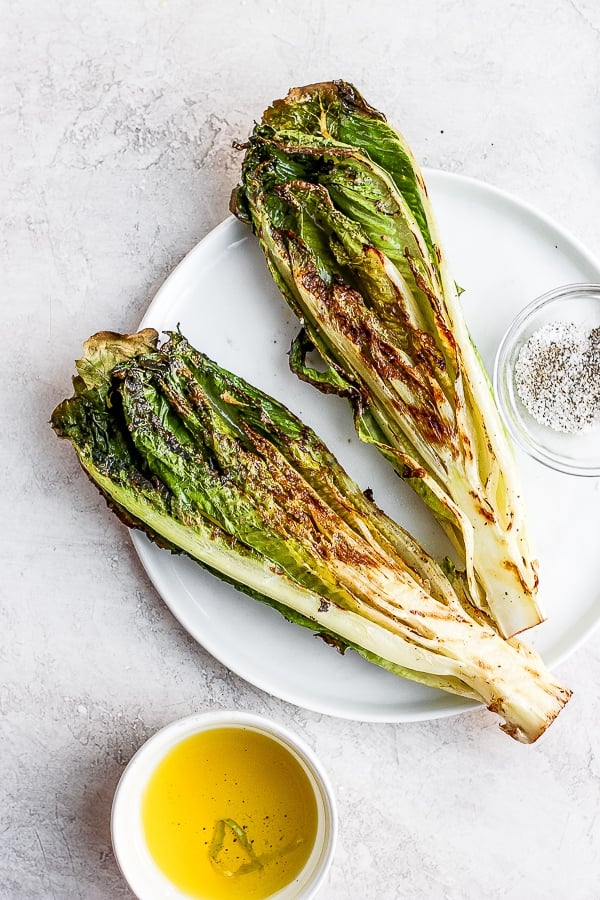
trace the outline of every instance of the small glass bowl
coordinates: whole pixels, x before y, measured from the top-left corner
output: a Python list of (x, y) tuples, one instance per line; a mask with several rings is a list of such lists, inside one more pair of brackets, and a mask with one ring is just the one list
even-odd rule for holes
[(517, 444), (533, 457), (551, 468), (568, 474), (584, 476), (600, 476), (600, 425), (589, 431), (578, 433), (562, 433), (540, 423), (530, 413), (519, 399), (515, 382), (515, 367), (522, 347), (532, 335), (544, 326), (553, 323), (572, 323), (587, 331), (600, 326), (600, 284), (573, 284), (557, 288), (537, 298), (523, 309), (511, 324), (498, 349), (494, 370), (494, 388), (501, 416), (510, 434)]

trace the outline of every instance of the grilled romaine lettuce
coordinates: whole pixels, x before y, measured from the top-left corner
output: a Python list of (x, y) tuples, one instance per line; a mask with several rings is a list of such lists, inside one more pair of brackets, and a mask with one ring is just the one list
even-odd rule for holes
[(71, 441), (83, 468), (126, 524), (141, 529), (161, 546), (188, 554), (216, 575), (343, 648), (349, 647), (393, 673), (484, 702), (504, 719), (503, 729), (520, 741), (531, 742), (543, 732), (570, 696), (544, 667), (540, 658), (517, 641), (504, 641), (466, 599), (459, 576), (447, 574), (408, 533), (388, 518), (353, 482), (315, 433), (278, 402), (216, 365), (175, 332), (159, 349), (157, 333), (149, 329), (132, 336), (103, 332), (90, 338), (77, 365), (74, 396), (62, 402), (51, 415), (55, 432)]
[[(503, 635), (509, 636), (537, 624), (542, 618), (537, 602), (537, 565), (529, 547), (524, 506), (513, 456), (484, 369), (466, 327), (458, 298), (460, 290), (452, 279), (440, 243), (424, 180), (407, 144), (378, 111), (370, 107), (350, 83), (330, 82), (291, 90), (284, 100), (275, 101), (252, 132), (243, 163), (241, 185), (232, 194), (232, 211), (254, 228), (277, 286), (304, 326), (289, 356), (296, 374), (323, 390), (347, 396), (352, 402), (358, 436), (379, 448), (403, 478), (421, 495), (463, 556), (472, 600), (493, 617)], [(329, 368), (324, 374), (305, 364), (306, 350), (315, 345)]]

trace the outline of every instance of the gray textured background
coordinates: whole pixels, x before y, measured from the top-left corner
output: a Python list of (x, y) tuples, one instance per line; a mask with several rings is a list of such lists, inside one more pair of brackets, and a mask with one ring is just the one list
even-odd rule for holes
[(69, 375), (83, 339), (98, 329), (132, 330), (167, 273), (224, 214), (240, 160), (230, 143), (246, 135), (255, 117), (289, 86), (334, 77), (351, 79), (402, 128), (422, 163), (488, 180), (541, 207), (600, 253), (599, 128), (600, 5), (594, 0), (487, 2), (427, 0), (351, 4), (322, 0), (291, 4), (275, 0), (46, 2), (3, 0), (0, 55), (1, 251), (4, 277), (0, 474), (3, 496), (1, 607), (0, 897), (10, 900), (41, 898), (116, 900), (130, 896), (116, 869), (109, 842), (109, 812), (113, 790), (125, 763), (152, 730), (181, 715), (207, 707), (236, 706), (267, 713), (301, 731), (329, 767), (340, 802), (340, 845), (323, 898), (393, 900), (596, 900), (600, 895), (600, 690), (600, 638), (596, 636), (562, 667), (561, 675), (576, 691), (575, 699), (538, 747), (523, 749), (502, 737), (486, 713), (403, 727), (344, 722), (295, 709), (254, 689), (228, 672), (186, 636), (149, 585), (128, 538), (47, 426), (50, 411), (69, 389)]

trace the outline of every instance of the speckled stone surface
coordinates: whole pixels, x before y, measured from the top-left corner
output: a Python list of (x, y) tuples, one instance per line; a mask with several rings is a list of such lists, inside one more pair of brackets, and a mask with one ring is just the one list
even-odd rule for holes
[(179, 716), (209, 707), (234, 706), (271, 715), (302, 733), (328, 766), (338, 796), (341, 825), (338, 849), (323, 900), (596, 900), (600, 895), (600, 637), (597, 633), (559, 672), (575, 691), (574, 700), (543, 740), (529, 749), (503, 738), (491, 717), (480, 711), (454, 719), (399, 726), (354, 723), (305, 712), (266, 695), (231, 674), (183, 633), (147, 580), (129, 539), (46, 424), (52, 407), (65, 395), (82, 340), (97, 329), (132, 330), (167, 273), (224, 215), (240, 161), (230, 143), (244, 137), (267, 103), (294, 85), (337, 76), (351, 79), (402, 128), (420, 159), (428, 165), (479, 177), (521, 196), (551, 214), (600, 253), (600, 127), (600, 7), (595, 0), (533, 0), (502, 3), (444, 0), (350, 3), (320, 0), (292, 4), (270, 0), (160, 0), (90, 3), (4, 0), (0, 41), (0, 190), (3, 332), (0, 471), (2, 502), (0, 649), (0, 897), (6, 900), (116, 900), (129, 897), (109, 847), (109, 814), (113, 790), (127, 760), (152, 731)]

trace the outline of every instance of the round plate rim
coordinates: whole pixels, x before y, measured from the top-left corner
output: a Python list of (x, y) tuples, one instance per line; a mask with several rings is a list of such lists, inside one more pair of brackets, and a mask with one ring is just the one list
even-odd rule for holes
[[(454, 695), (448, 694), (449, 707), (408, 710), (393, 714), (362, 708), (358, 715), (342, 711), (324, 698), (316, 702), (310, 702), (300, 693), (288, 689), (278, 690), (271, 680), (247, 672), (210, 640), (201, 635), (193, 618), (171, 601), (169, 593), (168, 579), (151, 554), (153, 547), (143, 533), (132, 531), (131, 537), (135, 550), (148, 577), (172, 614), (185, 630), (208, 652), (231, 671), (249, 683), (272, 696), (301, 708), (351, 721), (391, 723), (428, 721), (452, 716), (481, 708), (481, 704)], [(506, 190), (474, 177), (427, 167), (421, 167), (428, 182), (445, 182), (458, 186), (463, 185), (501, 201), (517, 209), (559, 236), (586, 264), (596, 269), (600, 280), (600, 260), (575, 235), (537, 207)], [(194, 262), (197, 255), (206, 252), (207, 248), (238, 221), (231, 213), (210, 230), (190, 249), (163, 282), (144, 313), (138, 328), (154, 327), (151, 320), (162, 316), (163, 304), (168, 300), (176, 282)], [(585, 626), (577, 639), (566, 649), (549, 660), (548, 664), (553, 668), (561, 664), (589, 639), (600, 623), (600, 608), (596, 618)]]

